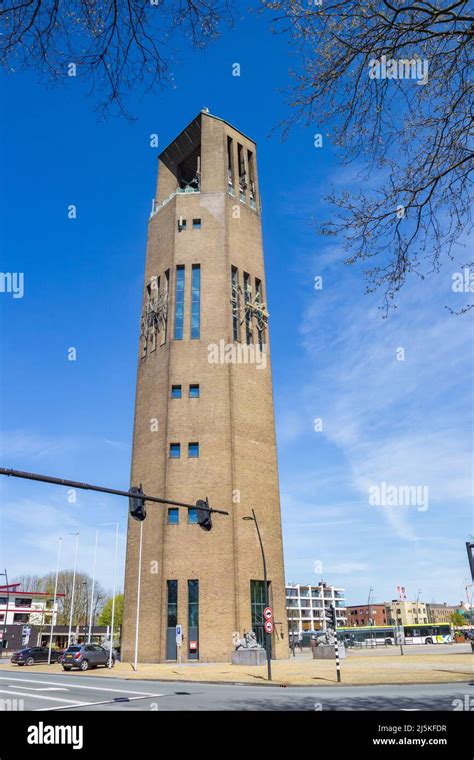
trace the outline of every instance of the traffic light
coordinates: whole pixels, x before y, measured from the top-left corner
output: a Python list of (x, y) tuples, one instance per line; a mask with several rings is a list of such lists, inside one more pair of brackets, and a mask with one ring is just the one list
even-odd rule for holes
[(210, 531), (212, 528), (212, 522), (211, 515), (209, 509), (208, 499), (204, 500), (197, 500), (196, 503), (198, 518), (198, 524), (205, 530)]
[(336, 611), (334, 605), (329, 605), (331, 606), (325, 607), (324, 613), (326, 622), (326, 626), (334, 629), (335, 631), (337, 626)]
[(130, 487), (129, 492), (137, 495), (135, 496), (129, 496), (129, 508), (130, 514), (135, 520), (140, 521), (145, 520), (146, 516), (145, 504), (144, 499), (139, 497), (144, 494), (140, 483), (140, 487)]

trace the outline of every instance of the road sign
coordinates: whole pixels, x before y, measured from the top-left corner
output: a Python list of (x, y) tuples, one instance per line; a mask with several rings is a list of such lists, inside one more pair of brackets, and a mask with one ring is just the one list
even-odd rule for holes
[(264, 624), (264, 629), (266, 633), (271, 634), (273, 631), (273, 622), (270, 620), (266, 620)]
[(192, 639), (189, 643), (189, 646), (190, 650), (197, 650), (197, 641), (193, 640)]
[(176, 645), (181, 647), (183, 638), (182, 627), (181, 625), (176, 625)]
[(267, 620), (272, 620), (273, 616), (273, 613), (271, 608), (270, 607), (266, 607), (263, 612), (264, 619)]

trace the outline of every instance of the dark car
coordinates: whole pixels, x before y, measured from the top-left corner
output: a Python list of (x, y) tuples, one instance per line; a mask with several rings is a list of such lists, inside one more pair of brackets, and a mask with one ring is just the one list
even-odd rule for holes
[[(109, 652), (102, 647), (96, 644), (70, 645), (64, 653), (62, 660), (63, 670), (68, 671), (74, 668), (84, 671), (96, 668), (100, 665), (108, 668), (109, 660)], [(112, 653), (112, 668), (115, 663), (115, 655)]]
[[(49, 647), (27, 647), (29, 648), (24, 648), (13, 653), (10, 661), (20, 666), (27, 665), (32, 665), (36, 663), (48, 662), (49, 651)], [(61, 662), (63, 652), (59, 650), (51, 649), (51, 662)]]

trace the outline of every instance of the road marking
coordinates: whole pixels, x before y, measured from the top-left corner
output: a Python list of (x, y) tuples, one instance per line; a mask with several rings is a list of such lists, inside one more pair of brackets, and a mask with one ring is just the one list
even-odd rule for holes
[[(132, 694), (136, 695), (149, 696), (149, 692), (125, 690), (119, 687), (115, 688), (92, 686), (84, 685), (78, 682), (74, 683), (68, 683), (68, 687), (103, 691), (118, 692), (126, 694)], [(28, 683), (45, 684), (51, 686), (59, 686), (63, 687), (66, 681), (58, 682), (45, 681), (37, 679), (16, 678), (0, 676), (0, 681), (13, 681), (17, 683)]]
[(10, 688), (15, 688), (28, 689), (32, 691), (38, 691), (42, 692), (47, 691), (68, 691), (68, 688), (64, 687), (44, 687), (36, 688), (29, 686), (14, 686), (10, 685)]
[(31, 698), (34, 699), (40, 699), (53, 701), (66, 703), (70, 703), (70, 706), (80, 706), (87, 703), (76, 702), (78, 701), (73, 699), (73, 700), (43, 695), (35, 694), (31, 694), (23, 692), (12, 691), (8, 690), (0, 690), (0, 694), (1, 693), (12, 695), (13, 694), (18, 696)]
[[(76, 707), (91, 706), (109, 704), (123, 704), (124, 700), (106, 700), (94, 702), (82, 703), (62, 706), (54, 707), (50, 707), (38, 708), (34, 711), (54, 711), (72, 709)], [(126, 702), (137, 700), (143, 700), (148, 697), (141, 696), (142, 697), (132, 697), (126, 700)], [(146, 696), (152, 698), (161, 697), (166, 695), (160, 694), (151, 694)]]

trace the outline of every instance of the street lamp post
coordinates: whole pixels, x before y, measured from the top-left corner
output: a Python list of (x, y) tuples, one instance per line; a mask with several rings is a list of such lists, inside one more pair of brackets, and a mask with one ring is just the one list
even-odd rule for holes
[[(88, 616), (89, 618), (88, 611), (89, 613), (88, 604), (88, 600), (87, 581), (82, 581), (82, 585), (84, 588), (86, 603), (85, 617), (84, 632), (84, 643), (90, 643), (90, 636), (88, 630)], [(87, 639), (85, 638), (87, 634)], [(82, 599), (82, 594), (81, 597)]]
[(142, 552), (143, 538), (143, 521), (140, 521), (140, 528), (139, 550), (138, 567), (137, 596), (136, 619), (135, 641), (134, 664), (133, 669), (137, 672), (138, 666), (138, 645), (139, 629), (140, 607), (141, 579)]
[(9, 601), (9, 590), (7, 570), (5, 569), (5, 573), (0, 573), (0, 576), (4, 576), (6, 580), (6, 591), (7, 595), (6, 598), (7, 600), (6, 605), (4, 622), (3, 627), (2, 646), (2, 650), (1, 655), (3, 658), (3, 651), (5, 647), (6, 643), (7, 619), (8, 615)]
[(71, 640), (72, 623), (73, 617), (74, 604), (75, 584), (76, 576), (77, 560), (78, 548), (79, 536), (79, 532), (70, 535), (76, 535), (75, 554), (74, 566), (73, 575), (73, 582), (72, 586), (70, 614), (69, 620), (68, 639), (68, 647), (70, 646)]
[[(263, 567), (264, 583), (264, 588), (265, 606), (269, 608), (269, 599), (267, 577), (266, 561), (263, 544), (257, 520), (254, 509), (252, 507), (252, 517), (249, 516), (243, 517), (243, 520), (253, 520), (255, 524), (261, 551)], [(266, 655), (267, 659), (267, 670), (268, 680), (272, 681), (271, 666), (271, 635), (264, 630)]]
[(53, 606), (51, 620), (50, 639), (49, 643), (48, 660), (48, 665), (52, 664), (51, 663), (51, 655), (53, 634), (54, 630), (55, 616), (56, 603), (57, 597), (58, 579), (61, 551), (62, 538), (60, 536), (59, 538), (58, 553), (54, 592), (53, 601)]
[(96, 530), (94, 555), (93, 568), (92, 585), (91, 590), (90, 613), (88, 635), (87, 640), (89, 644), (91, 642), (91, 638), (93, 610), (93, 606), (95, 583), (96, 566), (97, 552), (98, 541), (99, 529)]
[(114, 633), (115, 607), (116, 586), (117, 566), (118, 542), (119, 522), (111, 522), (109, 523), (103, 523), (99, 526), (115, 526), (115, 541), (114, 564), (114, 572), (113, 587), (112, 602), (111, 627), (109, 657), (109, 668), (113, 667), (112, 666), (113, 647)]
[(370, 587), (368, 596), (368, 600), (367, 605), (368, 605), (367, 610), (367, 620), (369, 627), (371, 624), (371, 620), (370, 601), (373, 590), (372, 586)]
[(109, 668), (113, 667), (112, 666), (113, 645), (114, 637), (114, 630), (115, 608), (116, 585), (117, 565), (118, 541), (118, 535), (119, 525), (117, 521), (116, 525), (115, 542), (114, 569), (113, 591), (112, 604), (111, 627), (111, 635), (109, 655)]
[(420, 590), (419, 588), (416, 600), (416, 624), (419, 624), (420, 621), (419, 616), (419, 600), (421, 592), (421, 588)]

